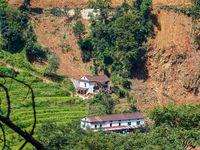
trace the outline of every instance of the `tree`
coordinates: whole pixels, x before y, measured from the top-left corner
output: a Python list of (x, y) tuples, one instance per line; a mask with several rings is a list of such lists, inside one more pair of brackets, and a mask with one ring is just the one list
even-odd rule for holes
[(20, 12), (20, 11), (15, 9), (12, 5), (8, 6), (5, 5), (6, 2), (4, 0), (0, 2), (0, 4), (2, 8), (0, 11), (0, 18), (1, 22), (0, 23), (0, 28), (1, 36), (3, 40), (3, 49), (10, 52), (15, 53), (20, 51), (24, 48), (26, 41), (26, 40), (24, 37), (25, 32), (28, 28), (28, 22), (30, 19), (30, 18), (27, 12)]
[(96, 2), (89, 0), (88, 7), (91, 8), (96, 9), (100, 9), (100, 15), (98, 15), (97, 19), (102, 22), (102, 23), (107, 24), (109, 23), (109, 19), (107, 18), (109, 18), (109, 14), (111, 11), (110, 5), (112, 4), (111, 0), (99, 0)]
[(59, 61), (57, 57), (52, 57), (48, 59), (48, 64), (45, 69), (45, 72), (44, 73), (49, 75), (49, 77), (52, 73), (53, 71), (55, 74), (59, 67)]
[(79, 45), (81, 43), (83, 39), (83, 35), (87, 34), (86, 33), (85, 25), (81, 22), (83, 21), (78, 20), (80, 21), (76, 21), (78, 22), (73, 26), (73, 31), (74, 35), (78, 40)]
[(144, 53), (142, 53), (145, 49), (143, 45), (145, 44), (147, 36), (148, 36), (152, 33), (151, 29), (152, 25), (151, 19), (149, 17), (152, 7), (151, 0), (137, 0), (132, 8), (125, 0), (122, 6), (118, 6), (112, 11), (110, 7), (112, 1), (108, 0), (98, 0), (97, 2), (91, 1), (89, 3), (89, 7), (95, 9), (99, 9), (101, 14), (93, 15), (90, 19), (91, 26), (90, 27), (90, 41), (93, 46), (92, 56), (95, 63), (94, 67), (100, 71), (108, 69), (108, 67), (112, 67), (112, 74), (124, 77), (124, 78), (131, 77), (135, 69), (139, 68), (143, 61), (143, 57)]
[(200, 122), (199, 117), (200, 119), (200, 105), (190, 105), (182, 104), (178, 106), (175, 105), (177, 104), (173, 104), (169, 103), (167, 106), (163, 106), (163, 108), (159, 106), (154, 107), (152, 110), (150, 110), (148, 115), (151, 119), (155, 121), (155, 123), (153, 123), (153, 132), (155, 133), (159, 133), (156, 131), (161, 131), (162, 129), (162, 134), (163, 138), (173, 145), (176, 143), (177, 144), (181, 147), (185, 149), (192, 148), (194, 148), (200, 145), (200, 125), (199, 127)]
[[(25, 139), (25, 143), (19, 148), (22, 149), (23, 149), (25, 145), (29, 142), (38, 149), (43, 150), (45, 150), (44, 146), (34, 138), (33, 137), (34, 130), (36, 126), (36, 116), (35, 103), (35, 99), (33, 89), (32, 90), (31, 85), (27, 84), (24, 82), (19, 80), (14, 77), (3, 74), (0, 74), (0, 78), (1, 78), (5, 79), (5, 81), (4, 83), (0, 83), (0, 87), (5, 91), (7, 103), (8, 104), (7, 113), (4, 117), (4, 115), (0, 115), (0, 127), (3, 133), (3, 140), (1, 137), (1, 142), (2, 140), (4, 144), (3, 149), (6, 147), (6, 137), (3, 124), (7, 125), (10, 128), (20, 135)], [(10, 116), (11, 111), (10, 96), (8, 89), (5, 85), (6, 82), (6, 78), (9, 78), (14, 80), (22, 84), (27, 87), (28, 87), (29, 91), (31, 94), (32, 103), (33, 107), (34, 123), (32, 129), (30, 133), (28, 133), (25, 131), (24, 131), (19, 127), (11, 121)]]

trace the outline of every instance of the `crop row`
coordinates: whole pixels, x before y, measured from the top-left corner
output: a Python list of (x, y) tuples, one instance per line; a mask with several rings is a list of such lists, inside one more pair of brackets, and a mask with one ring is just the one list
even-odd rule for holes
[[(28, 84), (32, 83), (33, 81), (36, 82), (42, 82), (43, 80), (33, 76), (31, 77), (16, 77), (16, 79), (17, 79), (24, 82)], [(9, 78), (5, 78), (5, 81), (4, 78), (0, 78), (0, 83), (4, 83), (8, 84), (13, 83), (18, 83), (21, 84), (13, 79)]]
[[(59, 117), (68, 115), (69, 116), (85, 115), (88, 114), (84, 111), (69, 111), (65, 112), (61, 111), (61, 112), (48, 113), (36, 114), (37, 118), (41, 118), (54, 117)], [(29, 115), (21, 116), (15, 115), (10, 118), (14, 120), (12, 121), (19, 120), (26, 120), (32, 118), (33, 118), (33, 114)]]
[[(54, 97), (59, 96), (57, 97), (62, 96), (67, 96), (71, 95), (66, 91), (61, 89), (50, 89), (46, 90), (36, 89), (38, 90), (34, 90), (34, 96), (39, 97)], [(10, 97), (15, 99), (23, 97), (27, 95), (28, 90), (29, 89), (25, 90), (17, 89), (19, 90), (11, 91), (9, 93)], [(2, 89), (0, 93), (1, 97), (5, 97), (6, 95), (4, 91), (3, 93)]]
[[(51, 108), (43, 107), (45, 108), (36, 108), (36, 114), (45, 113), (52, 113), (63, 112), (78, 111), (85, 111), (86, 107), (69, 107), (59, 108), (51, 107), (53, 108), (49, 107)], [(13, 112), (14, 115), (20, 116), (29, 115), (33, 114), (32, 107), (30, 111), (30, 109), (20, 109), (19, 111), (21, 112), (18, 112), (18, 110), (16, 111)]]
[[(75, 97), (36, 97), (35, 100), (36, 107), (42, 107), (49, 106), (49, 104), (53, 105), (66, 104), (79, 104), (83, 103), (83, 100), (79, 98)], [(30, 99), (25, 99), (24, 101), (22, 96), (21, 99), (12, 99), (11, 97), (11, 106), (15, 108), (22, 107), (31, 107), (32, 105), (32, 100)], [(7, 105), (7, 101), (2, 99), (2, 104), (3, 104)]]
[[(85, 116), (84, 115), (83, 113), (82, 115), (72, 116), (67, 116), (57, 117), (41, 118), (37, 119), (36, 121), (37, 125), (39, 123), (56, 122), (65, 122), (67, 120), (76, 119), (80, 119)], [(25, 128), (30, 126), (33, 125), (34, 121), (34, 120), (32, 117), (31, 119), (25, 120), (18, 120), (13, 122), (18, 126), (22, 128)]]
[[(36, 82), (38, 83), (33, 83), (31, 86), (33, 90), (34, 91), (38, 89), (46, 90), (54, 88), (52, 89), (61, 89), (59, 85), (57, 84), (48, 83)], [(22, 84), (11, 83), (9, 84), (5, 84), (6, 87), (8, 87), (9, 91), (13, 91), (21, 89), (24, 90), (28, 89), (28, 87)]]

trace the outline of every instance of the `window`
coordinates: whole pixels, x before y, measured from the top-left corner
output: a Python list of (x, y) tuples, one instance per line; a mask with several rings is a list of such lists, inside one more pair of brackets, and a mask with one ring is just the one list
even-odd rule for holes
[(140, 125), (140, 121), (137, 121), (137, 125)]
[(121, 126), (121, 123), (119, 123), (119, 126)]
[(86, 88), (86, 83), (84, 83), (84, 84)]
[(132, 125), (131, 124), (131, 122), (128, 122), (128, 126)]
[(112, 127), (112, 123), (110, 123), (110, 127)]
[(97, 125), (95, 125), (95, 129), (97, 129)]
[(102, 129), (102, 124), (100, 124), (100, 129)]

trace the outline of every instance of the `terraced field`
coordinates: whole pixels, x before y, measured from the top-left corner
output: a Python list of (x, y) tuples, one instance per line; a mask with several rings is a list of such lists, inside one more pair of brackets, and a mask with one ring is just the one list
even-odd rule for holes
[[(82, 99), (74, 97), (68, 97), (70, 96), (69, 92), (64, 90), (57, 84), (47, 83), (43, 83), (39, 78), (29, 75), (25, 75), (18, 74), (16, 78), (28, 84), (30, 84), (33, 89), (35, 97), (36, 108), (37, 122), (36, 120), (37, 125), (35, 130), (37, 131), (37, 127), (41, 126), (42, 123), (51, 122), (55, 122), (58, 124), (64, 124), (74, 119), (79, 119), (87, 115), (87, 109)], [(10, 118), (14, 123), (26, 131), (30, 131), (32, 127), (34, 121), (33, 116), (33, 111), (32, 107), (31, 94), (27, 87), (24, 85), (11, 79), (7, 78), (6, 79), (0, 78), (0, 83), (2, 83), (8, 88), (11, 102), (11, 110), (12, 110)], [(24, 140), (22, 138), (7, 127), (5, 127), (7, 138), (7, 142), (10, 143), (12, 149), (17, 149), (18, 145)], [(1, 103), (0, 108), (0, 112), (3, 116), (7, 114), (7, 105), (6, 96), (3, 88), (0, 88), (0, 101)]]

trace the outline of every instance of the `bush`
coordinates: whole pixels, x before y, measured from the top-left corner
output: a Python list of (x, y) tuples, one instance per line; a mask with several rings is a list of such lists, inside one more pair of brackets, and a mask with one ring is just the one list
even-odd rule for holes
[(14, 78), (17, 74), (14, 70), (13, 68), (1, 67), (0, 68), (0, 74), (3, 75), (14, 76)]
[(76, 93), (76, 90), (71, 80), (67, 79), (65, 79), (63, 83), (64, 87), (69, 91), (74, 92), (72, 93)]

